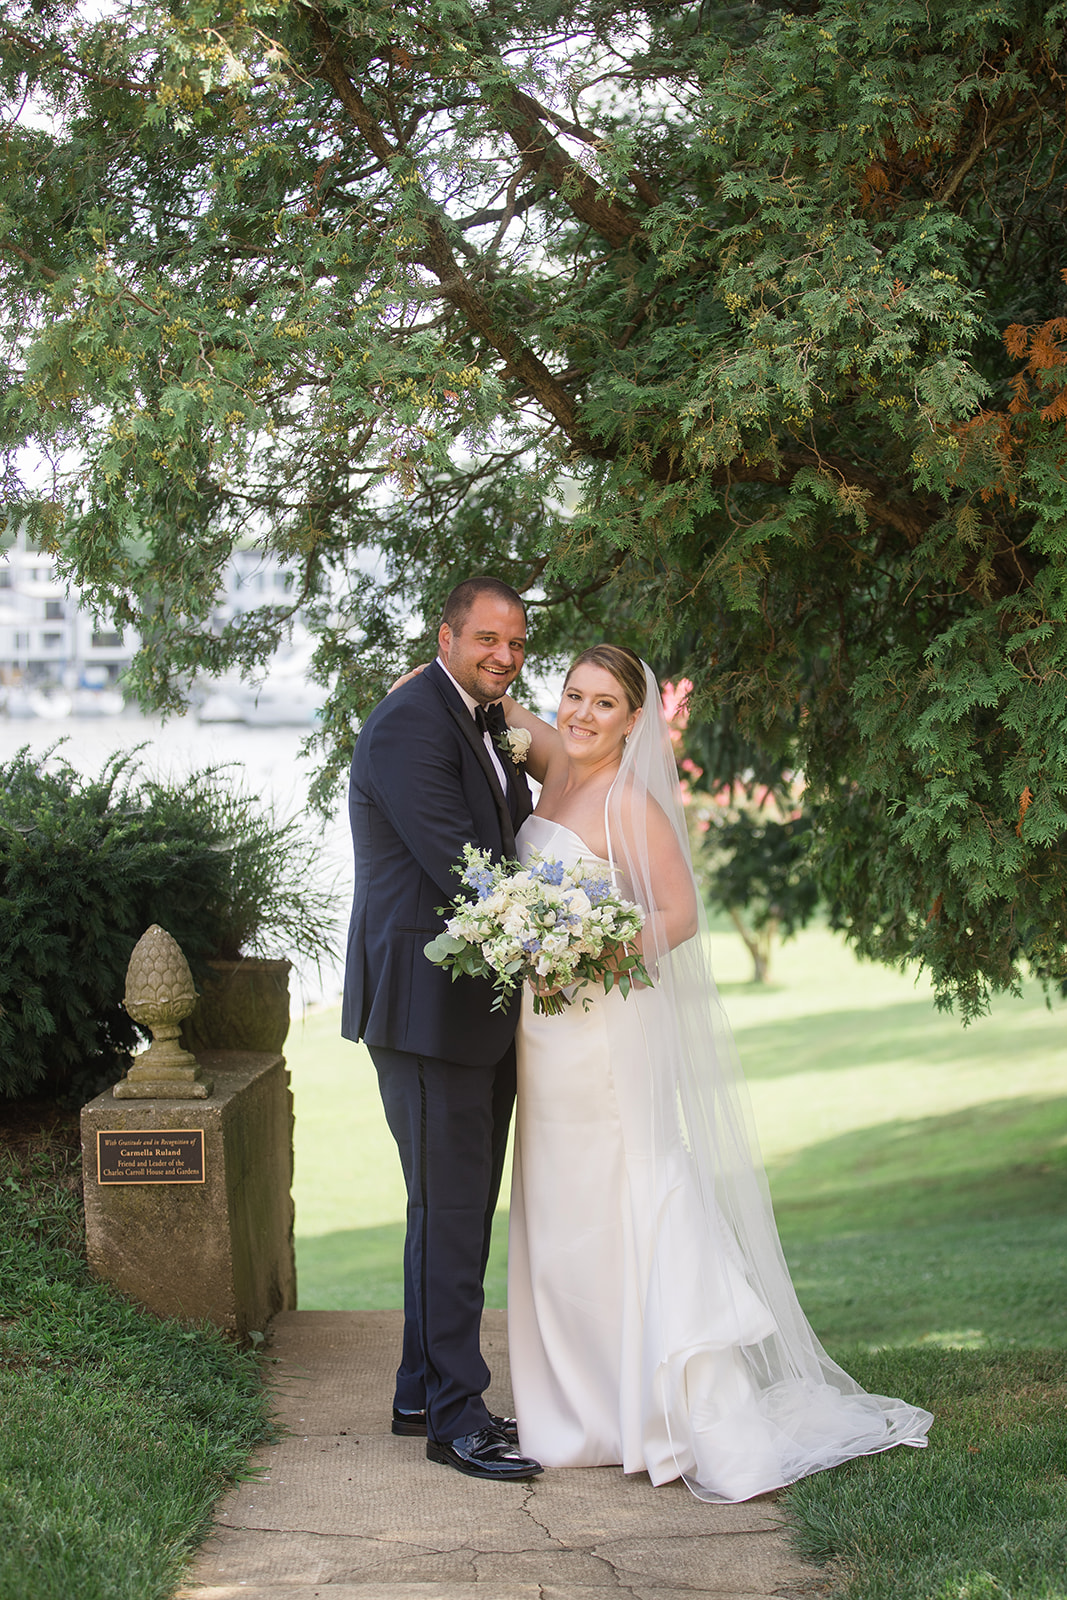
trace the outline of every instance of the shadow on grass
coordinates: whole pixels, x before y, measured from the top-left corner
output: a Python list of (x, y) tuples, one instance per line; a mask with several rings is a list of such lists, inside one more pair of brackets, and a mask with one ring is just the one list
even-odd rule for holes
[(827, 1237), (863, 1230), (1030, 1218), (1035, 1215), (1067, 1212), (1067, 1096), (1046, 1099), (1028, 1098), (989, 1102), (934, 1117), (899, 1119), (856, 1130), (810, 1146), (767, 1167), (780, 1225), (798, 1236)]
[(873, 1346), (917, 1344), (978, 1348), (1033, 1344), (1067, 1347), (1067, 1098), (987, 1103), (934, 1118), (900, 1120), (860, 1130), (809, 1147), (769, 1170), (778, 1223), (801, 1305), (824, 1342), (859, 1341)]
[[(1008, 1061), (1030, 1041), (1017, 1033), (1020, 1020), (1038, 1011), (1051, 1025), (1062, 1029), (1062, 1018), (1048, 1012), (1040, 995), (1017, 1000), (1001, 999), (992, 1013), (965, 1030), (955, 1015), (937, 1012), (928, 996), (879, 1008), (863, 1007), (825, 1011), (737, 1028), (738, 1047), (747, 1077), (764, 1080), (813, 1071), (823, 1072), (919, 1059), (930, 1067), (962, 1059), (974, 1064)], [(1051, 1039), (1038, 1031), (1033, 1034), (1033, 1049), (1049, 1050)]]
[[(875, 1348), (909, 1345), (958, 1348), (1004, 1348), (1022, 1344), (1067, 1348), (1067, 1215), (1047, 1215), (985, 1223), (940, 1223), (920, 1228), (880, 1229), (815, 1240), (793, 1233), (783, 1217), (783, 1241), (798, 1296), (819, 1337), (832, 1348), (857, 1344)], [(402, 1224), (297, 1240), (299, 1301), (301, 1309), (392, 1309), (402, 1305)], [(506, 1256), (499, 1239), (487, 1282), (487, 1305), (506, 1305)]]
[(403, 1305), (402, 1259), (404, 1238), (404, 1224), (396, 1223), (376, 1227), (338, 1231), (318, 1236), (296, 1238), (298, 1306), (302, 1309), (390, 1309)]
[[(370, 1228), (346, 1230), (296, 1239), (298, 1302), (300, 1309), (391, 1309), (403, 1306), (403, 1282), (402, 1263), (405, 1228), (402, 1221)], [(493, 1243), (486, 1279), (486, 1306), (503, 1308), (506, 1304), (507, 1211), (498, 1211), (494, 1222)]]
[[(915, 1343), (978, 1347), (1019, 1343), (1067, 1344), (1067, 1098), (990, 1104), (934, 1118), (895, 1122), (850, 1133), (807, 1149), (770, 1172), (779, 1225), (801, 1303), (822, 1339), (884, 1345)], [(392, 1308), (402, 1305), (403, 1223), (297, 1238), (299, 1304), (306, 1309)], [(497, 1215), (485, 1303), (506, 1305), (506, 1211)]]
[(1067, 1217), (1048, 1215), (1002, 1222), (944, 1224), (918, 1228), (871, 1231), (815, 1240), (793, 1236), (783, 1222), (783, 1244), (799, 1300), (817, 1334), (836, 1356), (842, 1345), (862, 1345), (873, 1349), (908, 1346), (961, 1349), (1010, 1348), (1020, 1346), (1067, 1348)]

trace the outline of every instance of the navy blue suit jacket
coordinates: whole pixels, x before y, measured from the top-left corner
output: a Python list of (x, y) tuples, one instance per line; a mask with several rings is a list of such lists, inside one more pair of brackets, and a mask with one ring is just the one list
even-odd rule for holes
[[(471, 714), (437, 662), (377, 705), (358, 736), (351, 772), (349, 802), (355, 861), (355, 890), (348, 942), (341, 1034), (376, 1046), (478, 1066), (491, 1065), (502, 1057), (514, 1035), (519, 1013), (518, 995), (505, 1010), (492, 1011), (493, 991), (487, 980), (452, 976), (426, 959), (423, 948), (444, 926), (437, 909), (447, 904), (461, 888), (453, 868), (467, 842), (489, 850), (494, 858), (515, 856), (514, 828), (491, 761)], [(531, 810), (530, 791), (520, 769), (517, 775), (522, 816)]]

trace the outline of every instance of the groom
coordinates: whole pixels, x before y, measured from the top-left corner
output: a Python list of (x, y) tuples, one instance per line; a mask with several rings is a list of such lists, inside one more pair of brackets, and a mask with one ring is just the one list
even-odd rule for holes
[(352, 764), (349, 805), (355, 857), (355, 891), (348, 946), (341, 1033), (366, 1042), (375, 1066), (388, 1124), (399, 1148), (408, 1193), (403, 1354), (396, 1381), (393, 1433), (427, 1436), (426, 1456), (472, 1476), (500, 1480), (529, 1478), (543, 1469), (519, 1453), (514, 1421), (490, 1415), (482, 1397), (491, 1376), (479, 1350), (483, 1283), (515, 1089), (514, 1039), (520, 1000), (494, 1012), (489, 981), (462, 976), (457, 980), (425, 958), (423, 948), (443, 927), (438, 911), (460, 887), (453, 869), (468, 842), (490, 851), (494, 858), (515, 856), (515, 832), (532, 808), (525, 776), (495, 744), (505, 730), (499, 701), (524, 663), (526, 612), (518, 593), (495, 578), (476, 577), (459, 584), (444, 605), (437, 660), (374, 707), (359, 735)]

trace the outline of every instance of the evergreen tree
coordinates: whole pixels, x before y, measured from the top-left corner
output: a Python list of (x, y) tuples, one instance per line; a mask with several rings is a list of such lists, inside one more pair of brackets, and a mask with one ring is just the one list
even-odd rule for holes
[[(968, 1013), (1030, 966), (1065, 975), (1065, 509), (1067, 325), (1062, 226), (1066, 5), (1012, 0), (799, 0), (783, 5), (627, 0), (190, 0), (81, 9), (75, 0), (9, 0), (0, 29), (6, 126), (0, 166), (4, 386), (0, 409), (9, 526), (19, 517), (144, 642), (135, 679), (146, 700), (173, 707), (191, 670), (263, 662), (288, 622), (285, 609), (266, 609), (214, 634), (209, 620), (222, 566), (236, 541), (251, 539), (300, 564), (299, 604), (319, 634), (316, 672), (329, 686), (326, 782), (344, 766), (352, 721), (411, 654), (425, 657), (440, 597), (457, 577), (488, 568), (532, 599), (532, 649), (548, 658), (594, 634), (634, 643), (659, 668), (688, 673), (719, 750), (756, 745), (763, 765), (805, 772), (818, 811), (819, 871), (837, 918), (865, 954), (921, 958)], [(17, 475), (27, 441), (57, 466), (44, 488)]]

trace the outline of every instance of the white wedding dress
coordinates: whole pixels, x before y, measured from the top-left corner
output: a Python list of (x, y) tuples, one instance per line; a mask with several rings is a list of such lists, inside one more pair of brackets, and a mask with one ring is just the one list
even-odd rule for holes
[[(727, 1199), (720, 1203), (697, 1158), (698, 1140), (687, 1133), (683, 1083), (673, 1084), (668, 1066), (677, 1029), (674, 991), (666, 981), (624, 996), (589, 986), (561, 1016), (536, 1016), (527, 990), (518, 1038), (518, 1094), (509, 1244), (508, 1321), (511, 1375), (522, 1450), (552, 1468), (620, 1464), (626, 1473), (645, 1471), (656, 1485), (682, 1476), (699, 1498), (737, 1502), (853, 1457), (904, 1443), (924, 1444), (930, 1415), (900, 1401), (866, 1394), (825, 1355), (799, 1309), (762, 1190), (747, 1188), (752, 1171), (718, 1173)], [(570, 863), (597, 860), (570, 829), (534, 814), (522, 825), (518, 851)], [(732, 1145), (728, 1155), (705, 1156), (703, 1165), (743, 1166)], [(740, 1207), (753, 1214), (740, 1228), (729, 1219)], [(634, 892), (616, 867), (617, 887), (629, 898)]]

